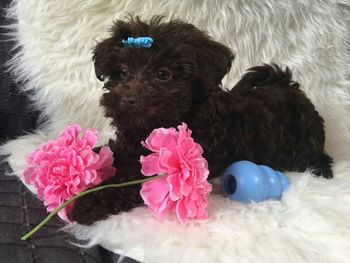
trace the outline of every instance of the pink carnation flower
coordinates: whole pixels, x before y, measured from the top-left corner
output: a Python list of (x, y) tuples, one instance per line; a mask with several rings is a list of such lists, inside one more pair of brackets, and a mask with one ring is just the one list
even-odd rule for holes
[(207, 179), (209, 173), (207, 162), (202, 156), (203, 151), (200, 145), (194, 142), (190, 131), (184, 122), (178, 129), (172, 128), (167, 129), (163, 128), (155, 129), (142, 145), (153, 152), (147, 156), (141, 156), (142, 172), (145, 176), (151, 176), (157, 174), (166, 174), (167, 176), (144, 183), (140, 193), (145, 203), (155, 214), (158, 218), (162, 218), (171, 212), (176, 212), (178, 220), (184, 225), (191, 219), (201, 220), (207, 218), (207, 213), (206, 208), (208, 204), (207, 196), (212, 188)]
[[(31, 153), (27, 159), (27, 166), (24, 172), (24, 179), (26, 183), (34, 185), (37, 189), (38, 198), (44, 201), (46, 207), (49, 212), (53, 210), (72, 197), (87, 189), (99, 184), (110, 177), (115, 174), (115, 168), (112, 167), (113, 161), (113, 154), (107, 146), (101, 148), (99, 155), (92, 150), (98, 139), (98, 132), (93, 129), (87, 129), (81, 138), (78, 136), (82, 128), (78, 125), (71, 125), (61, 132), (57, 140), (51, 140), (40, 145), (35, 151)], [(57, 213), (63, 219), (68, 221), (67, 215), (71, 210), (73, 206), (72, 203)]]

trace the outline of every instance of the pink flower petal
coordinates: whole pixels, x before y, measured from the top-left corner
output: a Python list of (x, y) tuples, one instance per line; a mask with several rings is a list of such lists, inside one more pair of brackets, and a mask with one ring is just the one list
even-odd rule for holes
[(141, 195), (146, 204), (157, 217), (162, 217), (173, 211), (177, 214), (177, 218), (182, 224), (186, 224), (190, 219), (204, 219), (208, 216), (206, 211), (207, 203), (207, 196), (211, 190), (211, 185), (206, 181), (208, 176), (208, 166), (206, 161), (202, 156), (203, 151), (200, 145), (196, 144), (191, 136), (191, 132), (183, 122), (176, 131), (174, 128), (166, 129), (162, 128), (154, 130), (142, 145), (154, 152), (149, 155), (141, 157), (142, 173), (147, 176), (162, 173), (167, 173), (168, 177), (155, 180), (158, 183), (151, 181), (144, 184), (141, 191)]
[(194, 200), (190, 198), (186, 198), (185, 203), (187, 211), (188, 209), (189, 214), (193, 216), (194, 218), (198, 213), (198, 208), (195, 200)]
[[(99, 155), (92, 151), (92, 147), (96, 144), (98, 137), (98, 132), (93, 129), (88, 129), (80, 139), (79, 134), (81, 130), (79, 125), (71, 125), (61, 132), (57, 140), (52, 140), (42, 144), (27, 157), (27, 166), (23, 174), (25, 182), (32, 184), (38, 189), (37, 193), (39, 198), (44, 201), (48, 211), (53, 210), (67, 200), (79, 193), (102, 182), (114, 174), (116, 168), (112, 167), (113, 161), (113, 154), (108, 147), (102, 147)], [(67, 220), (66, 212), (72, 207), (71, 205), (59, 213), (60, 217)]]
[(172, 149), (176, 147), (176, 143), (177, 137), (176, 130), (173, 128), (166, 129), (164, 128), (158, 128), (160, 129), (155, 129), (149, 136), (146, 140), (146, 141), (142, 143), (145, 147), (154, 152), (159, 152), (161, 148), (165, 147), (171, 149)]
[(89, 147), (94, 147), (98, 140), (98, 138), (99, 134), (97, 130), (93, 129), (87, 129), (84, 134), (83, 137), (84, 140), (86, 140), (87, 145), (91, 146)]
[(193, 188), (191, 184), (189, 183), (191, 182), (181, 181), (181, 186), (180, 190), (183, 196), (188, 196), (191, 192)]
[(169, 186), (167, 182), (167, 177), (163, 177), (161, 178), (141, 184), (143, 185), (140, 192), (141, 196), (147, 205), (149, 204), (154, 207), (159, 205), (164, 199), (168, 193), (169, 191)]
[(162, 218), (166, 216), (172, 211), (174, 210), (174, 207), (176, 203), (170, 200), (169, 196), (166, 196), (157, 208), (158, 209), (154, 210), (155, 215), (159, 218)]
[(172, 201), (176, 201), (180, 199), (181, 195), (180, 186), (180, 181), (178, 175), (179, 174), (171, 174), (173, 175), (168, 175), (167, 179), (169, 186), (169, 196)]
[(188, 221), (189, 216), (188, 215), (188, 211), (185, 203), (185, 199), (183, 198), (176, 203), (176, 212), (178, 220), (182, 223), (180, 224), (186, 224)]
[(61, 132), (59, 136), (58, 143), (61, 145), (70, 145), (73, 143), (80, 132), (81, 131), (81, 127), (79, 125), (73, 124), (69, 126), (65, 128), (65, 130)]
[(159, 166), (161, 170), (166, 172), (169, 173), (173, 173), (178, 171), (179, 164), (176, 154), (173, 152), (172, 152), (166, 148), (161, 148), (159, 152)]
[(148, 176), (152, 176), (156, 174), (163, 173), (165, 172), (165, 170), (160, 168), (159, 165), (159, 159), (157, 154), (151, 154), (147, 156), (142, 156), (141, 155), (140, 160), (142, 167), (141, 171), (143, 175)]
[(100, 151), (97, 157), (97, 161), (96, 161), (88, 168), (97, 169), (97, 170), (103, 167), (111, 167), (113, 164), (114, 160), (113, 156), (113, 152), (111, 150), (108, 146), (103, 146), (100, 150)]
[[(92, 149), (85, 148), (84, 150), (80, 151), (78, 156), (75, 158), (76, 160), (74, 163), (75, 166), (82, 166), (89, 167), (97, 162), (98, 162), (99, 158), (99, 155), (98, 155), (91, 150)], [(82, 162), (79, 161), (82, 160)]]
[(71, 222), (68, 217), (67, 214), (68, 214), (72, 211), (73, 207), (73, 203), (70, 204), (58, 212), (58, 216), (65, 221), (70, 222)]

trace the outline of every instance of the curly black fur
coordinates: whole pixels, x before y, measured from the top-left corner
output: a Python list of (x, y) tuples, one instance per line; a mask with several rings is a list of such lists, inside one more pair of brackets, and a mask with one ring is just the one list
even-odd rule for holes
[[(137, 18), (125, 21), (117, 20), (112, 29), (112, 36), (98, 44), (94, 51), (94, 57), (96, 76), (101, 80), (105, 80), (104, 88), (106, 92), (100, 100), (107, 117), (112, 118), (112, 123), (117, 129), (117, 141), (111, 141), (110, 146), (115, 154), (116, 175), (105, 183), (114, 183), (143, 178), (140, 172), (139, 156), (149, 154), (140, 144), (154, 128), (176, 126), (185, 121), (193, 132), (193, 137), (204, 148), (204, 156), (208, 160), (211, 178), (219, 176), (228, 165), (236, 161), (244, 159), (270, 166), (277, 170), (304, 171), (308, 168), (314, 169), (315, 174), (328, 178), (332, 177), (331, 165), (332, 160), (324, 151), (325, 134), (323, 120), (315, 109), (311, 102), (293, 81), (291, 73), (288, 69), (284, 71), (275, 65), (265, 65), (251, 68), (231, 91), (223, 91), (220, 87), (221, 80), (230, 68), (234, 56), (228, 48), (214, 41), (207, 35), (190, 24), (177, 20), (163, 23), (160, 17), (154, 17), (148, 25)], [(78, 200), (71, 215), (71, 219), (83, 224), (90, 224), (109, 215), (128, 210), (143, 203), (139, 193), (140, 185), (126, 188), (106, 190), (86, 196)], [(154, 40), (154, 45), (149, 49), (123, 47), (120, 40), (130, 37), (151, 36)], [(165, 73), (158, 73), (160, 69), (170, 73), (169, 79), (163, 79)]]

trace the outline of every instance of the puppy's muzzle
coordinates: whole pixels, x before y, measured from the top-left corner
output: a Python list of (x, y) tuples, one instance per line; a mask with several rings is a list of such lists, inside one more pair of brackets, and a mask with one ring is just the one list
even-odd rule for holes
[(121, 100), (121, 105), (124, 107), (132, 107), (136, 105), (137, 104), (137, 100), (135, 96), (123, 96)]

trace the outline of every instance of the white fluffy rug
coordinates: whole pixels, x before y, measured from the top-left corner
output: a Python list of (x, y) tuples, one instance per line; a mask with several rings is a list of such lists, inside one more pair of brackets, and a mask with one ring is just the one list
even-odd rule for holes
[(8, 15), (19, 20), (12, 27), (20, 50), (10, 65), (18, 80), (27, 80), (23, 89), (34, 91), (33, 99), (35, 107), (40, 108), (48, 121), (36, 132), (8, 143), (0, 148), (1, 154), (10, 154), (9, 161), (16, 175), (21, 176), (24, 167), (26, 155), (42, 142), (57, 135), (67, 124), (74, 122), (86, 127), (94, 127), (102, 131), (104, 144), (113, 132), (98, 105), (102, 84), (94, 77), (91, 50), (97, 40), (107, 37), (107, 29), (115, 18), (124, 18), (128, 11), (147, 19), (154, 14), (172, 15), (176, 11), (176, 17), (184, 19), (207, 31), (215, 39), (231, 47), (237, 55), (231, 71), (223, 83), (225, 87), (232, 87), (247, 68), (264, 62), (273, 62), (289, 66), (304, 90), (314, 103), (326, 122), (327, 150), (335, 159), (334, 172), (336, 178), (330, 181), (304, 174), (289, 174), (293, 185), (285, 194), (281, 202), (272, 201), (256, 204), (244, 205), (226, 200), (220, 196), (212, 195), (210, 199), (209, 220), (199, 225), (181, 226), (172, 219), (161, 222), (156, 220), (145, 208), (139, 208), (129, 213), (113, 216), (90, 227), (74, 225), (70, 228), (79, 238), (87, 239), (90, 245), (100, 244), (113, 251), (122, 253), (146, 262), (349, 262), (350, 256), (350, 93), (349, 77), (350, 47), (349, 38), (350, 0), (302, 0), (298, 1), (250, 0), (181, 1), (133, 0), (111, 1), (104, 0), (86, 1), (16, 0)]

